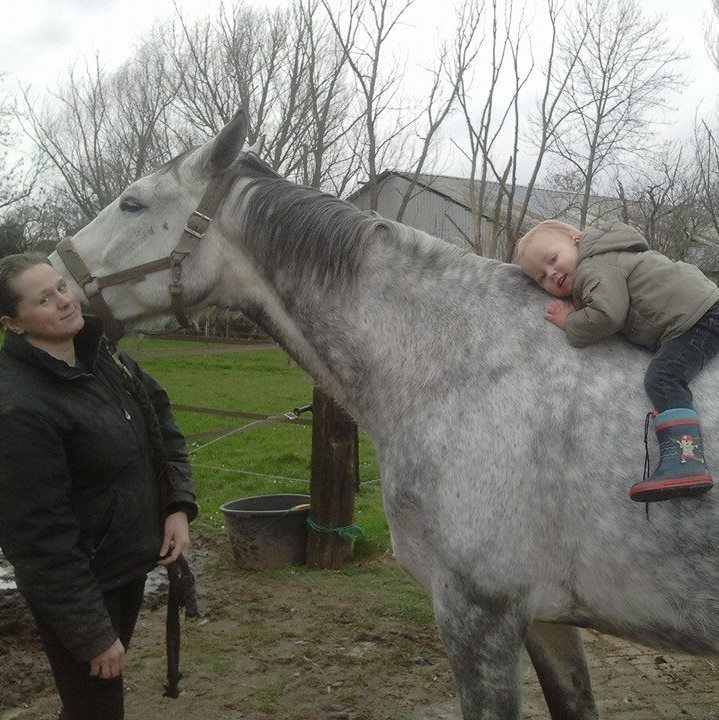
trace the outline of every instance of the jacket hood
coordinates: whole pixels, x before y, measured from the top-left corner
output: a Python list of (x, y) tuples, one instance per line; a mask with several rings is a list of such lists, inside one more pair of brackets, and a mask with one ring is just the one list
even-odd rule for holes
[(614, 223), (599, 229), (590, 229), (582, 235), (579, 245), (579, 261), (609, 252), (643, 252), (651, 249), (642, 235), (632, 227), (622, 223)]

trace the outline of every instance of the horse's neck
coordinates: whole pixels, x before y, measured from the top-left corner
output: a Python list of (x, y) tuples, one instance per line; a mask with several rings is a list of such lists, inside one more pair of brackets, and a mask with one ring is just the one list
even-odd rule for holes
[(369, 246), (350, 283), (340, 287), (309, 282), (289, 266), (275, 270), (271, 291), (258, 298), (258, 305), (248, 309), (303, 366), (341, 403), (366, 423), (372, 424), (371, 415), (401, 413), (419, 390), (435, 384), (451, 362), (456, 338), (478, 333), (487, 293), (483, 283), (491, 263), (471, 255), (465, 255), (452, 246), (419, 233), (394, 233), (379, 231), (369, 241)]

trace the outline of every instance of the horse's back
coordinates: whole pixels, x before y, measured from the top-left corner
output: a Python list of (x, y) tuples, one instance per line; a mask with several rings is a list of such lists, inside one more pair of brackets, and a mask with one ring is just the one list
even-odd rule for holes
[[(514, 270), (499, 269), (508, 276), (499, 280), (512, 295), (512, 285), (522, 291), (505, 305), (506, 317), (476, 315), (481, 342), (466, 332), (457, 336), (445, 360), (444, 374), (437, 392), (427, 394), (421, 412), (402, 418), (390, 441), (381, 442), (387, 512), (401, 561), (428, 586), (445, 572), (459, 572), (471, 583), (501, 592), (528, 591), (540, 618), (573, 620), (618, 633), (614, 618), (619, 616), (635, 637), (653, 643), (656, 634), (641, 635), (651, 622), (666, 635), (675, 626), (676, 604), (689, 590), (699, 625), (711, 626), (718, 602), (709, 600), (719, 580), (719, 568), (713, 556), (719, 540), (719, 490), (698, 498), (655, 504), (646, 519), (644, 506), (628, 499), (628, 488), (641, 479), (644, 463), (644, 423), (650, 406), (643, 387), (643, 375), (651, 354), (617, 337), (580, 349), (569, 347), (561, 330), (542, 319), (547, 297), (532, 290)], [(719, 456), (719, 404), (714, 389), (719, 378), (719, 363), (711, 363), (693, 384), (697, 409), (701, 414), (708, 459)], [(655, 442), (650, 429), (649, 446), (653, 463), (656, 459)], [(699, 637), (684, 626), (679, 635)]]

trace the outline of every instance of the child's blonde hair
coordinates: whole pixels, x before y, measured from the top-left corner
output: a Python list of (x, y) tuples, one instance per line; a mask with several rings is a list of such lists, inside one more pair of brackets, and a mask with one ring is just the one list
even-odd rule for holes
[(557, 232), (572, 238), (582, 233), (579, 229), (567, 223), (556, 220), (546, 220), (539, 223), (519, 239), (515, 247), (515, 256), (518, 261), (526, 249), (537, 236), (543, 232), (550, 231)]

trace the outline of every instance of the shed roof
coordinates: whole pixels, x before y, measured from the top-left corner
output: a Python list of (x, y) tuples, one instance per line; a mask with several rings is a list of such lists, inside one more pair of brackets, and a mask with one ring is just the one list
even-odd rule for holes
[[(530, 196), (527, 212), (530, 220), (537, 221), (549, 218), (559, 219), (572, 224), (578, 224), (578, 210), (580, 195), (575, 192), (552, 190), (535, 186)], [(420, 174), (417, 180), (417, 185), (424, 190), (434, 193), (469, 210), (471, 206), (471, 184), (468, 178), (453, 176), (429, 174)], [(592, 196), (591, 214), (594, 221), (609, 215), (617, 215), (619, 211), (619, 199), (602, 196)], [(499, 182), (485, 181), (485, 200), (487, 208), (493, 207), (501, 188)], [(513, 205), (518, 207), (522, 206), (529, 190), (526, 186), (516, 185), (514, 189)], [(409, 183), (413, 179), (410, 173), (394, 170), (385, 170), (378, 177), (379, 183), (391, 176), (401, 177)], [(366, 190), (367, 182), (349, 196), (348, 200), (353, 201)], [(475, 192), (479, 191), (481, 184), (480, 180), (474, 179)], [(485, 211), (484, 215), (491, 218), (490, 213)], [(506, 203), (506, 195), (502, 202)]]

